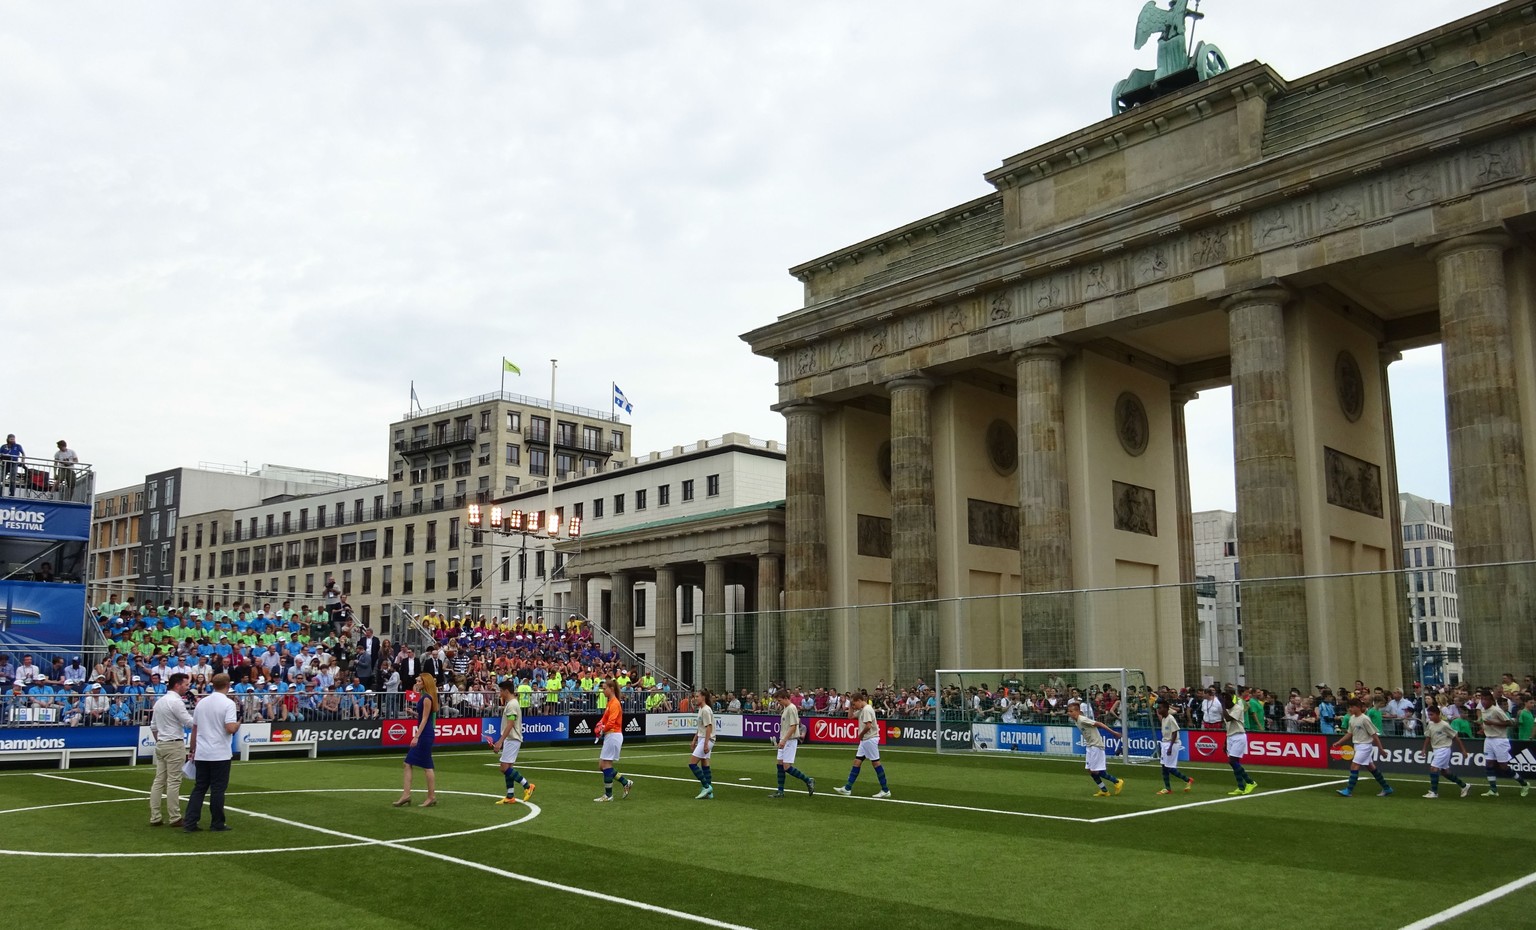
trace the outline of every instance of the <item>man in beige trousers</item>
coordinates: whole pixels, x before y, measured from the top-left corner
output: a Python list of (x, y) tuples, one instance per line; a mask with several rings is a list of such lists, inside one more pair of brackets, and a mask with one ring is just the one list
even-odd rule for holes
[(185, 673), (174, 673), (169, 676), (168, 691), (154, 703), (151, 719), (151, 735), (154, 740), (154, 755), (155, 773), (150, 792), (150, 827), (162, 826), (162, 802), (171, 827), (182, 826), (179, 791), (183, 777), (183, 767), (187, 758), (185, 730), (193, 726), (193, 717), (184, 704), (190, 678)]

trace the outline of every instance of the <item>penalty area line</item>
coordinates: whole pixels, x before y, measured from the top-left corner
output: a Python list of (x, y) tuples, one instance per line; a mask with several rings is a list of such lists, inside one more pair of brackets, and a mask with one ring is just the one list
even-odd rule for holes
[(1086, 822), (1098, 824), (1139, 817), (1183, 811), (1194, 808), (1253, 799), (1313, 789), (1346, 783), (1348, 779), (1336, 779), (1332, 781), (1266, 791), (1257, 791), (1252, 794), (1224, 797), (1201, 801), (1176, 804), (1172, 806), (1156, 808), (1096, 818)]
[(1400, 930), (1427, 930), (1515, 892), (1536, 882), (1536, 872), (1527, 875), (1405, 926)]

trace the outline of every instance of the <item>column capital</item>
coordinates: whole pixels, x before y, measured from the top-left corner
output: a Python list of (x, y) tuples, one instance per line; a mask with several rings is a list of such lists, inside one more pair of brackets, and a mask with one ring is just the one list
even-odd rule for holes
[(1198, 397), (1198, 392), (1192, 389), (1174, 386), (1170, 389), (1170, 400), (1177, 406), (1182, 406), (1194, 400)]
[(1272, 285), (1259, 287), (1232, 294), (1221, 301), (1219, 306), (1222, 311), (1228, 313), (1237, 308), (1257, 303), (1276, 304), (1283, 307), (1292, 301), (1296, 295), (1291, 289), (1277, 283)]
[(885, 382), (883, 386), (890, 392), (905, 388), (930, 390), (939, 384), (936, 380), (918, 371), (913, 371), (893, 378)]
[(1011, 353), (1010, 357), (1015, 363), (1026, 360), (1041, 358), (1060, 360), (1064, 360), (1075, 353), (1075, 349), (1053, 339), (1045, 339), (1025, 346)]
[(1492, 230), (1484, 232), (1469, 234), (1440, 242), (1431, 246), (1428, 251), (1428, 257), (1437, 262), (1449, 256), (1467, 251), (1482, 250), (1496, 250), (1500, 252), (1506, 251), (1515, 244), (1512, 237), (1502, 231)]
[(1379, 360), (1384, 368), (1402, 359), (1402, 352), (1383, 344), (1378, 346)]

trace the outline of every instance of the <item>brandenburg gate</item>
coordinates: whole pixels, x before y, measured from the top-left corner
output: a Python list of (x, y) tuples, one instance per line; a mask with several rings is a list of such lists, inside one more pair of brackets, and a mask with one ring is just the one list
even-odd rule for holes
[[(805, 287), (805, 305), (743, 336), (755, 353), (775, 359), (788, 441), (785, 651), (796, 682), (850, 686), (892, 674), (903, 685), (943, 667), (1128, 665), (1145, 669), (1153, 684), (1199, 681), (1193, 596), (1159, 596), (1160, 587), (1195, 580), (1184, 406), (1201, 389), (1231, 384), (1247, 679), (1275, 690), (1338, 681), (1402, 682), (1406, 665), (1401, 577), (1369, 574), (1402, 567), (1387, 369), (1405, 348), (1442, 344), (1466, 678), (1479, 683), (1536, 663), (1535, 584), (1523, 573), (1469, 566), (1532, 560), (1536, 483), (1536, 270), (1531, 237), (1536, 187), (1536, 12), (1515, 1), (1293, 82), (1259, 62), (1239, 65), (1133, 106), (1080, 131), (1007, 159), (985, 175), (991, 193), (792, 268)], [(961, 597), (1109, 588), (1144, 593), (1109, 599), (1070, 595), (993, 599), (1003, 607), (952, 612), (924, 602)], [(875, 625), (834, 606), (894, 603)]]

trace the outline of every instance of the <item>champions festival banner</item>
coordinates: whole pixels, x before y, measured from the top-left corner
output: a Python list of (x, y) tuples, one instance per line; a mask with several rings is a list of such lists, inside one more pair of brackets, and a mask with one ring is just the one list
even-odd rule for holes
[(91, 507), (84, 505), (39, 501), (25, 501), (9, 498), (0, 502), (0, 535), (28, 539), (69, 540), (85, 540), (89, 538)]

